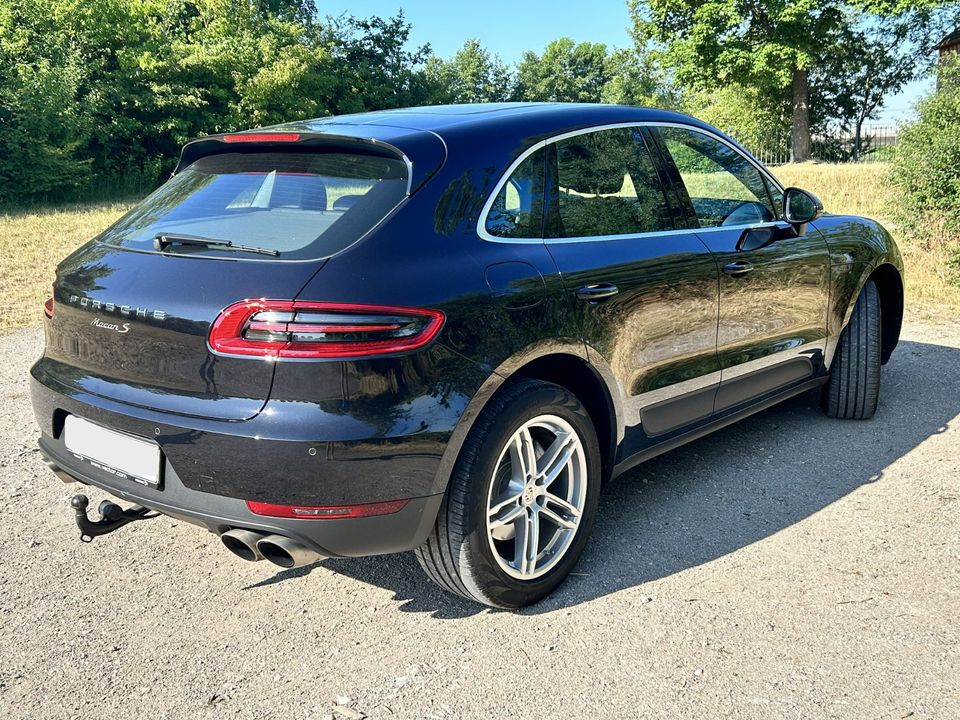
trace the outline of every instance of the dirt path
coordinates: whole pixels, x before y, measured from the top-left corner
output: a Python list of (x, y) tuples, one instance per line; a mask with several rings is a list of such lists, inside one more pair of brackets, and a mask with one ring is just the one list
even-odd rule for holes
[(881, 407), (869, 423), (831, 421), (818, 413), (815, 397), (806, 395), (639, 467), (606, 490), (593, 539), (574, 576), (549, 600), (523, 613), (492, 612), (448, 596), (428, 583), (411, 555), (326, 562), (291, 572), (236, 560), (210, 533), (165, 518), (141, 523), (86, 546), (79, 542), (67, 501), (72, 492), (44, 467), (37, 453), (25, 375), (42, 342), (34, 329), (0, 339), (0, 444), (4, 539), (0, 573), (0, 718), (545, 718), (549, 717), (960, 718), (960, 326), (912, 326), (884, 374)]

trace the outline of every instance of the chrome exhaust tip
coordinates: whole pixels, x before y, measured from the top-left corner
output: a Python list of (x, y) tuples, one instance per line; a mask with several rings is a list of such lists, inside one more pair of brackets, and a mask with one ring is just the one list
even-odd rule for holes
[(226, 548), (239, 557), (245, 560), (253, 562), (265, 559), (257, 547), (257, 542), (266, 537), (261, 533), (243, 529), (232, 529), (220, 535), (220, 539)]
[(296, 568), (316, 561), (322, 558), (320, 554), (309, 548), (289, 538), (278, 535), (269, 535), (258, 540), (256, 546), (261, 557), (283, 568)]

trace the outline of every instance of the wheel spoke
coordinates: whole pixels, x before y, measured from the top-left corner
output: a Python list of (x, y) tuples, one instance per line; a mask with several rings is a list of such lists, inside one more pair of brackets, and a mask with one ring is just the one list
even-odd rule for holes
[(488, 511), (488, 516), (492, 517), (500, 512), (504, 508), (512, 504), (519, 504), (521, 499), (523, 490), (522, 489), (518, 491), (512, 489), (505, 495), (495, 501)]
[[(514, 478), (523, 483), (536, 473), (537, 464), (534, 443), (528, 427), (522, 427), (514, 436), (511, 451), (511, 459), (515, 464)], [(520, 478), (517, 477), (516, 469), (520, 469)]]
[(557, 437), (540, 459), (539, 468), (539, 473), (543, 478), (540, 484), (544, 487), (549, 487), (556, 479), (568, 463), (578, 447), (575, 436), (571, 434), (565, 434)]
[(505, 503), (498, 512), (491, 512), (488, 521), (488, 529), (492, 530), (512, 523), (523, 514), (525, 507), (518, 502), (511, 506)]
[(578, 524), (574, 521), (563, 518), (548, 507), (542, 507), (539, 512), (544, 517), (559, 527), (566, 530), (575, 530)]
[(572, 504), (566, 500), (554, 494), (547, 492), (544, 497), (546, 502), (554, 504), (573, 517), (578, 518), (581, 516), (581, 512)]
[(517, 532), (514, 563), (516, 568), (524, 575), (532, 574), (535, 570), (539, 540), (539, 522), (538, 513), (529, 510), (517, 525)]

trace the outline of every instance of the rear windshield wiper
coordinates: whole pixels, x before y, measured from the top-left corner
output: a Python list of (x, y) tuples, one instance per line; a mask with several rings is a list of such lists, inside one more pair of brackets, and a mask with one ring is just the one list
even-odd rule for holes
[(273, 256), (279, 256), (281, 252), (272, 249), (236, 244), (229, 240), (212, 239), (194, 235), (170, 233), (158, 233), (154, 239), (154, 248), (162, 253), (168, 246), (175, 245), (221, 248)]

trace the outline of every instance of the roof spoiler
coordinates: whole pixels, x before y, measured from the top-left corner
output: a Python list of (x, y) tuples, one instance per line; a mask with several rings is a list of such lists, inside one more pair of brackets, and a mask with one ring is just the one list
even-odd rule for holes
[(173, 172), (174, 176), (203, 157), (230, 152), (242, 152), (251, 147), (278, 149), (319, 147), (340, 149), (399, 159), (406, 163), (408, 174), (408, 194), (415, 192), (441, 167), (446, 158), (446, 146), (434, 133), (389, 128), (391, 137), (383, 138), (352, 132), (362, 130), (360, 126), (345, 126), (339, 129), (349, 131), (344, 133), (321, 132), (291, 126), (203, 136), (190, 141), (183, 146), (178, 163)]

